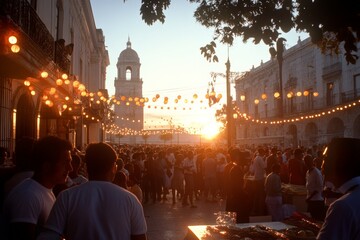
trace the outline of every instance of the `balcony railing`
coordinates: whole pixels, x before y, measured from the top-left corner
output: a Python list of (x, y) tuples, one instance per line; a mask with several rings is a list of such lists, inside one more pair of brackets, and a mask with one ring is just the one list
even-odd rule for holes
[[(341, 104), (349, 103), (360, 99), (360, 92), (352, 91), (348, 91), (340, 94), (334, 94), (330, 96), (326, 97), (313, 97), (312, 100), (308, 101), (297, 102), (293, 102), (292, 107), (288, 100), (284, 102), (283, 108), (283, 112), (284, 116), (288, 117), (297, 116), (295, 115), (310, 113), (330, 108), (335, 107)], [(260, 119), (276, 119), (279, 115), (279, 110), (275, 108), (273, 109), (269, 109), (266, 111), (259, 105), (259, 113), (258, 115)], [(249, 114), (255, 117), (254, 112)]]
[(340, 74), (342, 70), (342, 67), (341, 62), (336, 62), (336, 63), (329, 65), (325, 67), (323, 67), (323, 78), (326, 79), (330, 77), (331, 76), (335, 76)]
[(43, 53), (51, 59), (54, 59), (55, 46), (54, 45), (54, 40), (52, 36), (33, 8), (31, 6), (27, 0), (0, 0), (0, 16), (1, 18), (9, 20), (9, 23), (16, 25), (40, 48)]

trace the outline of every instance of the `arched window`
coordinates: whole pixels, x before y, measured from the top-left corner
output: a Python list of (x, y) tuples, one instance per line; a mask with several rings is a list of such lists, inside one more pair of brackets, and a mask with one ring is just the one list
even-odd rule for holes
[(129, 67), (127, 67), (126, 70), (126, 80), (129, 80), (127, 81), (131, 80), (132, 76), (132, 69)]

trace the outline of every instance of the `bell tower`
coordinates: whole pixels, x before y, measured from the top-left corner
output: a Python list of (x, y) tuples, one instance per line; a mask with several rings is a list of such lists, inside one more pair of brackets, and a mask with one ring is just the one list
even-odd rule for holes
[(144, 112), (143, 105), (144, 103), (142, 93), (142, 86), (143, 82), (140, 76), (140, 60), (136, 51), (131, 48), (131, 43), (129, 38), (126, 45), (126, 49), (121, 52), (118, 58), (117, 67), (118, 72), (117, 77), (114, 82), (115, 90), (115, 95), (117, 99), (120, 99), (120, 104), (115, 104), (116, 124), (121, 128), (125, 128), (130, 129), (135, 131), (139, 131), (143, 129), (143, 124)]

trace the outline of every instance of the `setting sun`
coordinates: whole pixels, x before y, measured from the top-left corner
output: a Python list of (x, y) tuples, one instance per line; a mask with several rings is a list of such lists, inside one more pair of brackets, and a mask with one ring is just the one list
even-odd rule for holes
[(220, 123), (216, 122), (210, 122), (203, 127), (202, 132), (202, 136), (203, 136), (208, 139), (212, 139), (216, 137), (220, 130)]

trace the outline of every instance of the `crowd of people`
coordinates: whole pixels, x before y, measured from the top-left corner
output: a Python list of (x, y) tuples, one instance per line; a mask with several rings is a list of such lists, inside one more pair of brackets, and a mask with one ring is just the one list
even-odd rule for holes
[[(319, 234), (318, 239), (356, 239), (360, 236), (359, 221), (356, 214), (360, 210), (350, 204), (358, 200), (360, 177), (359, 139), (336, 139), (327, 146), (322, 147), (281, 149), (276, 146), (235, 146), (228, 149), (219, 147), (180, 145), (171, 146), (161, 145), (121, 145), (102, 143), (90, 143), (83, 152), (73, 148), (69, 141), (52, 136), (48, 136), (36, 141), (27, 137), (16, 144), (14, 161), (17, 167), (17, 173), (7, 180), (3, 187), (2, 212), (2, 235), (12, 239), (94, 239), (146, 239), (147, 228), (142, 205), (166, 201), (186, 207), (196, 208), (201, 201), (226, 203), (225, 211), (236, 212), (236, 223), (247, 223), (252, 215), (271, 215), (272, 221), (280, 221), (284, 219), (282, 184), (302, 185), (307, 189), (306, 202), (310, 216), (317, 221), (325, 222)], [(329, 238), (330, 234), (342, 234), (349, 226), (334, 227), (334, 222), (342, 210), (347, 212), (347, 218), (343, 218), (344, 222), (353, 224), (348, 238)]]

